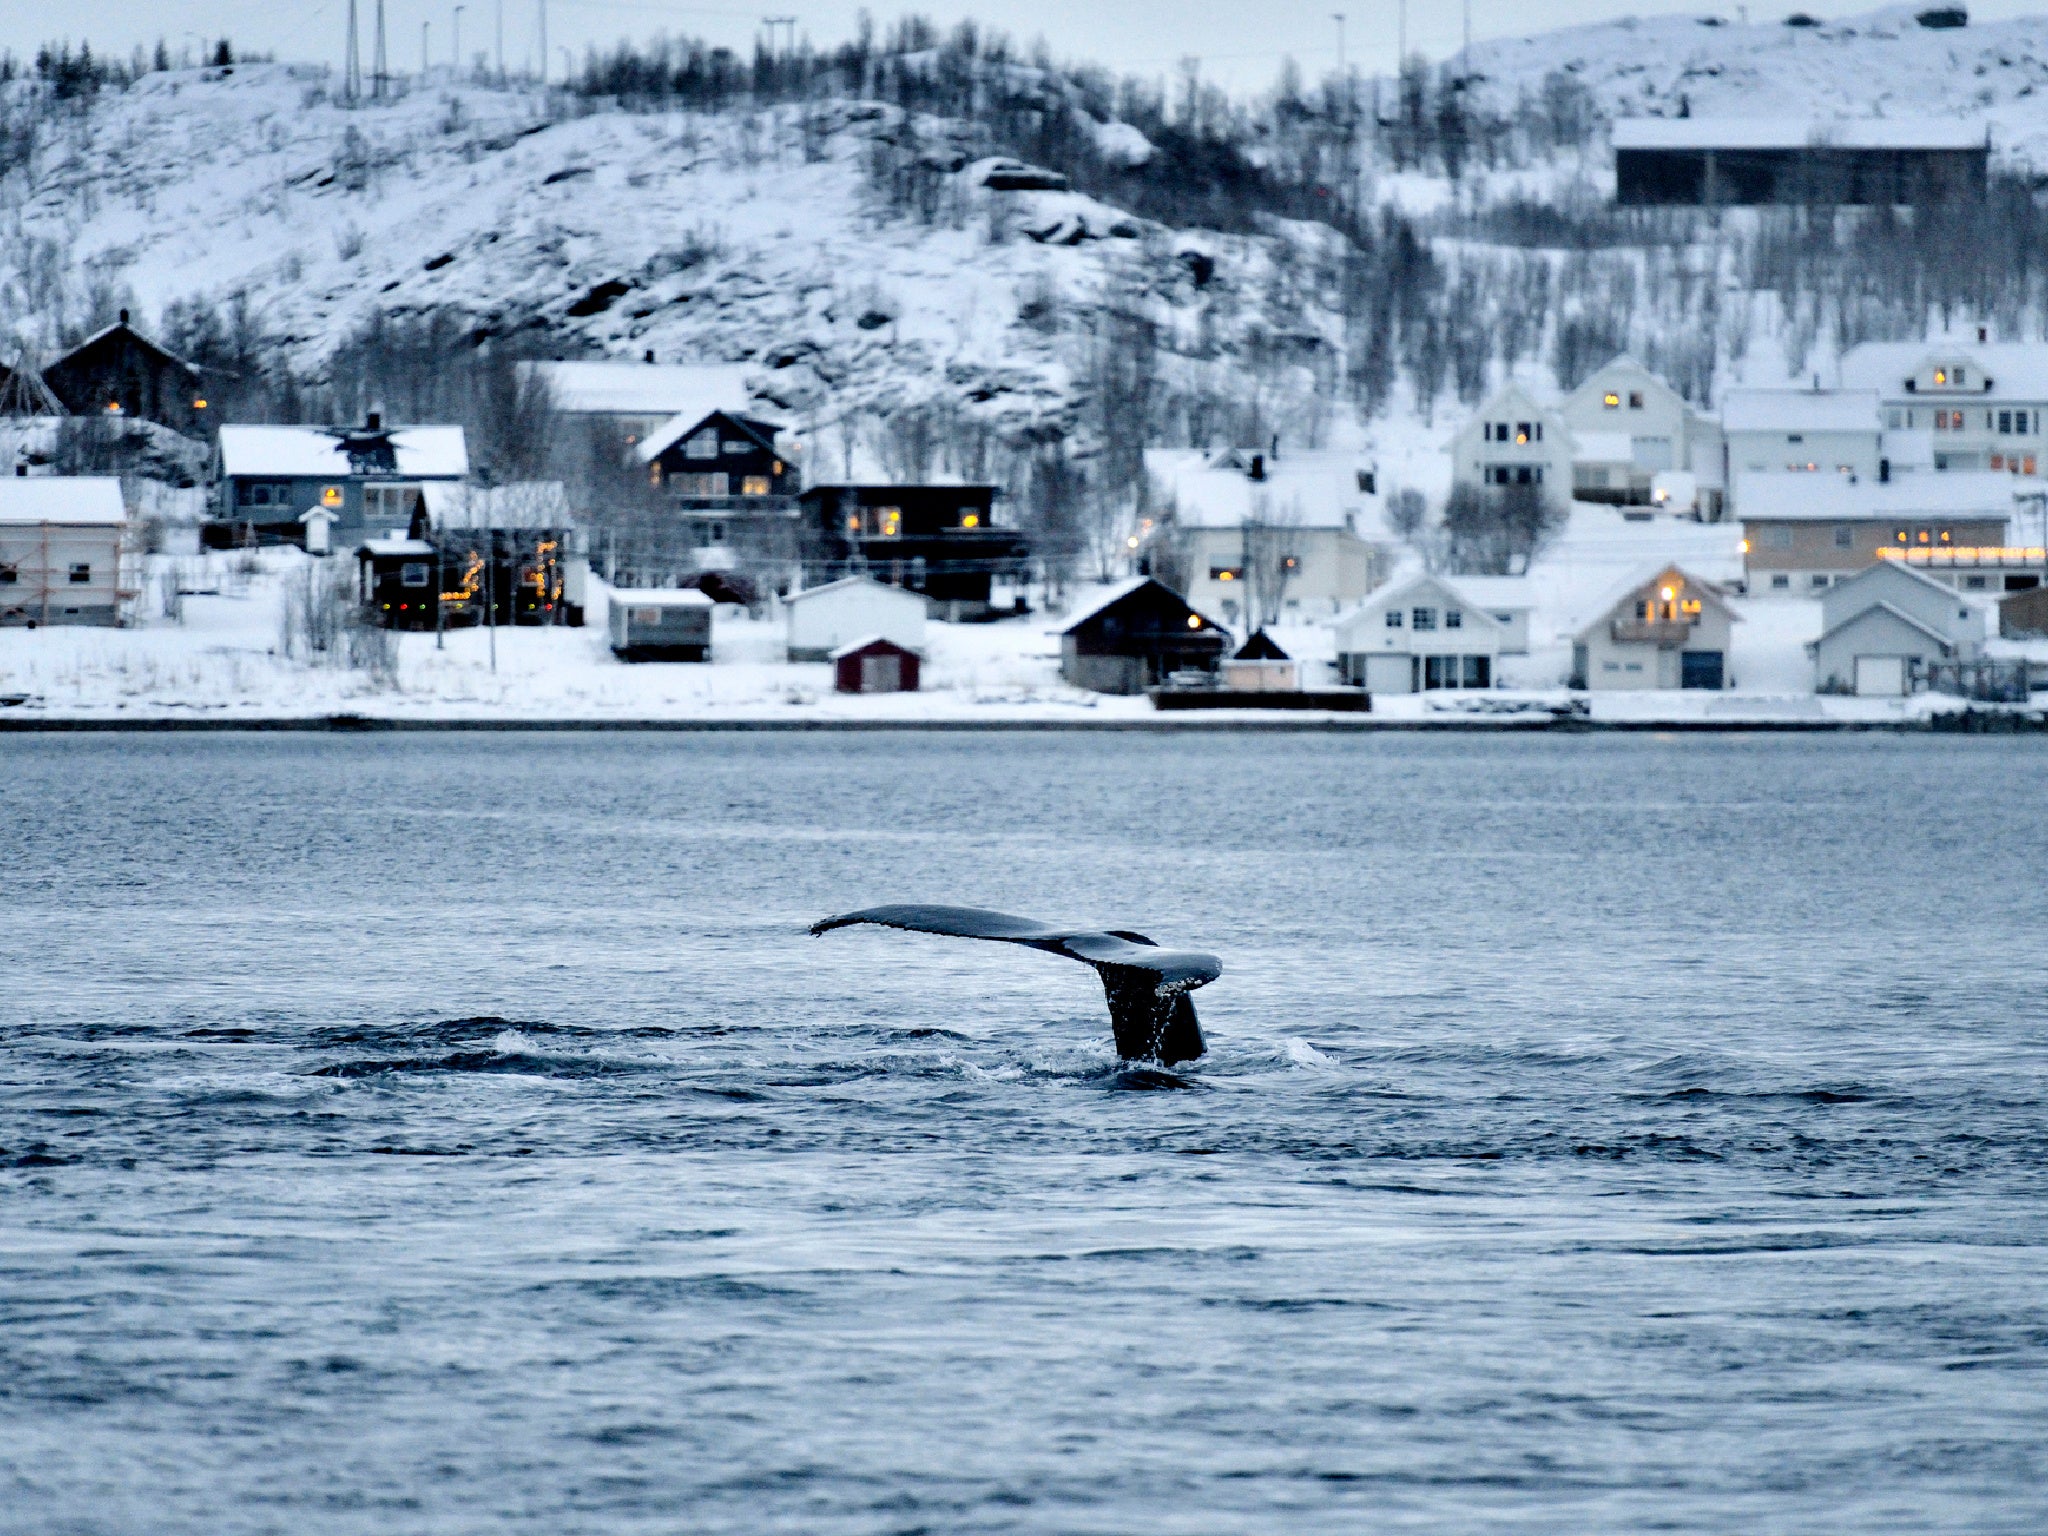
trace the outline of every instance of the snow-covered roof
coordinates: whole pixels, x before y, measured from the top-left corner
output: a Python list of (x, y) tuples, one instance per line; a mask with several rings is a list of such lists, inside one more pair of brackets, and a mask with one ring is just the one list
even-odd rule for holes
[(1624, 118), (1613, 123), (1611, 143), (1616, 150), (1791, 150), (1813, 148), (1979, 150), (1987, 145), (1987, 127), (1981, 120), (1890, 118), (1821, 119), (1792, 117), (1746, 116), (1742, 117)]
[(1502, 628), (1490, 610), (1497, 607), (1466, 588), (1467, 577), (1452, 579), (1421, 572), (1403, 580), (1389, 582), (1367, 597), (1358, 607), (1336, 620), (1334, 626), (1340, 637), (1345, 637), (1363, 624), (1369, 631), (1389, 608), (1405, 608), (1417, 597), (1428, 596), (1445, 605), (1457, 605), (1473, 622), (1473, 630), (1491, 633)]
[[(1975, 386), (1952, 391), (1928, 391), (1917, 399), (1933, 405), (1955, 400), (1965, 404), (1987, 401), (2048, 401), (2048, 343), (1972, 343), (1935, 341), (1923, 342), (1863, 343), (1843, 353), (1839, 370), (1844, 387), (1875, 390), (1894, 400), (1907, 395), (1905, 383), (1929, 365), (1948, 367), (1961, 363), (1974, 369)], [(1988, 381), (1990, 388), (1976, 387)]]
[(29, 524), (117, 525), (127, 520), (118, 477), (0, 476), (0, 524), (18, 525)]
[(367, 539), (359, 546), (362, 551), (375, 556), (418, 556), (431, 557), (437, 554), (436, 547), (431, 542), (408, 538), (389, 537)]
[(879, 582), (866, 575), (853, 575), (791, 594), (786, 601), (790, 604), (801, 603), (831, 594), (844, 593), (852, 589), (866, 587), (895, 598), (917, 603), (922, 611), (924, 599), (916, 593)]
[(644, 439), (634, 450), (642, 462), (650, 461), (695, 429), (714, 412), (721, 412), (735, 421), (760, 429), (768, 444), (774, 446), (780, 430), (778, 424), (748, 410), (724, 406), (712, 406), (700, 410), (694, 406), (676, 414)]
[(913, 654), (908, 648), (880, 634), (870, 634), (844, 644), (830, 653), (829, 659), (835, 661), (873, 646), (883, 646), (893, 650)]
[(1246, 458), (1246, 453), (1216, 454), (1195, 450), (1151, 450), (1144, 455), (1147, 468), (1175, 503), (1177, 523), (1186, 528), (1230, 529), (1257, 518), (1304, 528), (1350, 528), (1365, 534), (1378, 520), (1366, 516), (1379, 506), (1379, 496), (1359, 490), (1357, 477), (1373, 468), (1371, 461), (1351, 453), (1324, 451), (1261, 455), (1263, 478), (1255, 481), (1233, 463)]
[[(1139, 575), (1114, 584), (1102, 590), (1083, 607), (1070, 613), (1062, 627), (1062, 633), (1069, 633), (1117, 602), (1149, 584), (1156, 584), (1184, 603), (1187, 599), (1151, 576)], [(1215, 629), (1223, 630), (1227, 628), (1205, 614), (1201, 614), (1206, 624)], [(1200, 615), (1200, 611), (1189, 604), (1190, 611)]]
[(1916, 472), (1896, 476), (1887, 482), (1835, 473), (1737, 473), (1731, 499), (1733, 513), (1743, 521), (1774, 520), (1851, 521), (1861, 519), (1904, 519), (2011, 516), (2017, 484), (2013, 476), (1995, 472)]
[(1728, 391), (1722, 401), (1722, 424), (1726, 432), (1762, 432), (1845, 431), (1877, 433), (1880, 429), (1879, 398), (1876, 390), (1738, 389)]
[(1495, 613), (1532, 610), (1537, 604), (1527, 577), (1513, 576), (1483, 576), (1461, 575), (1455, 578), (1456, 589), (1479, 606)]
[(429, 516), (436, 529), (565, 529), (574, 523), (565, 489), (561, 483), (535, 481), (488, 488), (449, 482), (432, 482), (421, 487)]
[(698, 588), (672, 589), (613, 589), (609, 592), (609, 600), (614, 606), (628, 607), (715, 608), (715, 601)]
[(1579, 463), (1632, 463), (1634, 452), (1632, 435), (1626, 432), (1574, 430), (1573, 461)]
[[(344, 429), (301, 425), (223, 425), (219, 433), (223, 473), (229, 476), (262, 475), (345, 478), (351, 474), (349, 459), (342, 447)], [(395, 476), (456, 479), (466, 476), (469, 468), (463, 427), (452, 424), (386, 428), (394, 451)]]
[(568, 413), (667, 416), (696, 410), (699, 418), (718, 408), (744, 413), (748, 408), (747, 369), (739, 365), (669, 365), (604, 361), (595, 362), (541, 362), (524, 365), (548, 384), (555, 408)]
[(1656, 565), (1644, 567), (1622, 584), (1611, 589), (1591, 610), (1595, 616), (1577, 631), (1575, 638), (1583, 641), (1612, 620), (1620, 607), (1668, 575), (1676, 576), (1688, 596), (1696, 596), (1735, 622), (1742, 619), (1725, 601), (1715, 586), (1694, 576), (1683, 568), (1669, 562), (1662, 562)]

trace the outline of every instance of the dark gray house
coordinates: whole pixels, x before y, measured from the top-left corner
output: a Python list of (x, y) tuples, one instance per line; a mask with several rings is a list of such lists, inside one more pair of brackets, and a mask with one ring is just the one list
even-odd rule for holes
[(292, 543), (319, 551), (353, 547), (367, 538), (404, 534), (422, 508), (425, 485), (459, 483), (469, 474), (465, 438), (462, 426), (384, 426), (374, 412), (360, 426), (228, 425), (220, 429), (218, 450), (220, 498), (206, 536), (212, 547)]

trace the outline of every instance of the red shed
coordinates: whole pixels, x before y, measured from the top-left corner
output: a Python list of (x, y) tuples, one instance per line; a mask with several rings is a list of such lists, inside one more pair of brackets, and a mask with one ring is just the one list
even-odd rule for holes
[(835, 687), (840, 693), (876, 693), (919, 690), (920, 660), (918, 653), (881, 636), (871, 636), (850, 643), (832, 652), (830, 659), (835, 669)]

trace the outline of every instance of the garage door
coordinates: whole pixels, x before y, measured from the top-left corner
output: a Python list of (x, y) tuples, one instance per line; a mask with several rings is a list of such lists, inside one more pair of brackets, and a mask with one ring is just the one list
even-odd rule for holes
[(1906, 658), (1898, 656), (1856, 656), (1855, 661), (1855, 693), (1860, 696), (1900, 696), (1906, 692)]
[(1688, 651), (1681, 654), (1681, 687), (1688, 689), (1704, 689), (1719, 690), (1724, 687), (1724, 653), (1717, 651)]

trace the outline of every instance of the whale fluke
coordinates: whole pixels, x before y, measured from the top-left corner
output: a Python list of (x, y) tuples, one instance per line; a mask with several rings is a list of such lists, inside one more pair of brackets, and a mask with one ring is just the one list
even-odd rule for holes
[(1189, 992), (1220, 977), (1221, 960), (1205, 952), (1166, 950), (1145, 936), (1130, 931), (1069, 928), (984, 909), (916, 904), (879, 906), (820, 920), (808, 930), (815, 936), (838, 928), (868, 924), (924, 933), (1013, 943), (1062, 955), (1093, 966), (1102, 978), (1118, 1054), (1128, 1060), (1156, 1060), (1168, 1066), (1203, 1056), (1205, 1047)]

